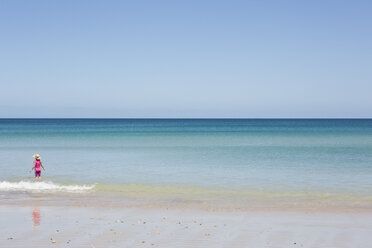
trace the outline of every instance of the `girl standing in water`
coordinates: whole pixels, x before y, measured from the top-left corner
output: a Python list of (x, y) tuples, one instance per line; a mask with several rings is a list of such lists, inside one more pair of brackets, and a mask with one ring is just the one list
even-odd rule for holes
[(41, 166), (45, 172), (45, 168), (44, 168), (42, 163), (40, 159), (40, 155), (38, 154), (34, 154), (33, 157), (35, 158), (34, 165), (30, 171), (31, 173), (34, 168), (35, 170), (35, 178), (39, 178), (40, 180), (41, 176)]

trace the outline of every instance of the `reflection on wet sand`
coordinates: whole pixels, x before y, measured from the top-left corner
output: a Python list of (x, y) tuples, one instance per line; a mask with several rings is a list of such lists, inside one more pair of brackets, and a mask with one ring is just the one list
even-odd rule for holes
[(40, 213), (40, 209), (37, 207), (36, 206), (33, 210), (32, 215), (33, 222), (33, 226), (36, 227), (40, 225), (40, 218), (41, 220)]

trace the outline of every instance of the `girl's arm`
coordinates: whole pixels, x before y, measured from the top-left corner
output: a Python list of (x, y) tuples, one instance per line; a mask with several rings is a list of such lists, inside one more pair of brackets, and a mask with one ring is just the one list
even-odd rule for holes
[(44, 171), (45, 171), (45, 167), (44, 169), (43, 165), (41, 161), (40, 164)]
[(30, 171), (31, 173), (32, 171), (35, 167), (35, 160), (33, 164), (34, 164), (34, 165)]

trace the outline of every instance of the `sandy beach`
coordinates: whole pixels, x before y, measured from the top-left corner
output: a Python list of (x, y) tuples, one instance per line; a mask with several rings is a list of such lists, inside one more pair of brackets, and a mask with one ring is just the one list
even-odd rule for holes
[(60, 206), (33, 205), (24, 206), (19, 205), (1, 205), (0, 210), (0, 227), (2, 231), (0, 235), (0, 247), (168, 247), (296, 247), (322, 247), (326, 248), (337, 247), (366, 247), (371, 243), (372, 223), (372, 212), (358, 212), (298, 211), (281, 210), (271, 211), (211, 211), (199, 209), (175, 208), (127, 208)]

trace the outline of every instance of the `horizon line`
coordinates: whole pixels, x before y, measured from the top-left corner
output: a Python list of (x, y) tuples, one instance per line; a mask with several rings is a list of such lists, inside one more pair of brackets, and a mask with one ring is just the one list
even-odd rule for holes
[(256, 119), (254, 120), (261, 119), (276, 119), (280, 120), (291, 119), (318, 120), (341, 119), (345, 120), (348, 119), (360, 119), (371, 120), (372, 118), (372, 117), (0, 117), (0, 120), (13, 119), (21, 119), (25, 120), (30, 119), (30, 120), (35, 119), (67, 119), (65, 120), (72, 119), (78, 119), (82, 120), (87, 119), (109, 119), (113, 120), (118, 119), (116, 120), (145, 119), (152, 119), (156, 120), (157, 119), (161, 120), (170, 119), (185, 119), (183, 120), (192, 119), (190, 120), (204, 119)]

